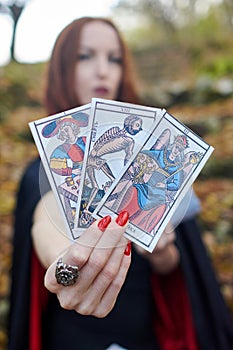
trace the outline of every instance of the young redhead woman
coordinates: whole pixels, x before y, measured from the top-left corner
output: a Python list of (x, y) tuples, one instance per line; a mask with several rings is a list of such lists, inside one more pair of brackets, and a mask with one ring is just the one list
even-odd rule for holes
[[(232, 325), (229, 314), (216, 281), (214, 273), (202, 242), (195, 217), (199, 210), (197, 197), (193, 195), (182, 222), (174, 229), (169, 225), (163, 234), (154, 252), (150, 254), (132, 245), (122, 236), (129, 219), (126, 211), (120, 213), (116, 220), (106, 217), (97, 221), (83, 233), (76, 243), (72, 244), (64, 234), (65, 230), (54, 198), (39, 159), (36, 159), (26, 170), (20, 185), (15, 215), (14, 251), (13, 256), (9, 327), (9, 350), (61, 350), (74, 348), (78, 350), (105, 350), (114, 345), (117, 349), (140, 350), (232, 350), (233, 338)], [(56, 41), (48, 69), (48, 76), (45, 94), (45, 105), (49, 115), (89, 103), (92, 97), (97, 97), (135, 103), (140, 102), (136, 91), (132, 68), (132, 64), (128, 50), (119, 32), (112, 22), (106, 19), (86, 17), (76, 20), (65, 28)]]

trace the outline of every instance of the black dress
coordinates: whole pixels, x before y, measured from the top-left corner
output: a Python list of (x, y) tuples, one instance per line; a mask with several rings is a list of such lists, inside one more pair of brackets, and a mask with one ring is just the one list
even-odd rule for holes
[[(153, 315), (157, 313), (153, 290), (156, 286), (151, 287), (153, 274), (147, 261), (132, 250), (132, 261), (127, 278), (114, 308), (106, 318), (100, 319), (90, 316), (84, 316), (61, 308), (55, 295), (49, 293), (46, 309), (41, 313), (41, 338), (43, 350), (60, 350), (72, 348), (79, 350), (104, 350), (114, 342), (129, 350), (160, 350), (153, 327)], [(180, 224), (176, 229), (177, 237), (176, 243), (181, 255), (181, 269), (190, 300), (194, 326), (200, 350), (233, 350), (233, 329), (231, 317), (221, 294), (208, 256), (200, 237), (199, 229), (195, 220), (191, 219)], [(15, 215), (15, 233), (13, 239), (13, 247), (12, 281), (10, 298), (9, 335), (8, 350), (37, 350), (29, 347), (30, 303), (32, 244), (30, 234), (34, 209), (41, 197), (41, 187), (44, 193), (50, 189), (46, 176), (43, 171), (39, 171), (41, 164), (38, 158), (27, 169), (21, 183)], [(164, 280), (166, 284), (170, 276), (165, 276)], [(173, 350), (180, 350), (174, 346)]]

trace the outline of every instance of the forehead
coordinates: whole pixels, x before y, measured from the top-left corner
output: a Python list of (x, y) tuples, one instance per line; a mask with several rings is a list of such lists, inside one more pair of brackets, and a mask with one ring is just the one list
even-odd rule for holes
[(70, 127), (71, 128), (75, 125), (70, 122), (66, 122), (62, 124), (61, 124), (60, 128), (66, 128)]
[(80, 47), (83, 48), (107, 48), (110, 50), (120, 50), (120, 43), (118, 35), (114, 28), (112, 27), (108, 24), (104, 22), (98, 21), (93, 21), (95, 22), (86, 23), (82, 29), (80, 40)]
[(71, 128), (71, 126), (72, 125), (68, 124), (65, 123), (61, 125), (60, 128), (60, 129), (64, 129)]

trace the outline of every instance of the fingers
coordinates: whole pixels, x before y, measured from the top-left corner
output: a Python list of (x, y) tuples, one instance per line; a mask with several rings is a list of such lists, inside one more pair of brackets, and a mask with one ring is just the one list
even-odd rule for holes
[(175, 232), (171, 224), (172, 223), (169, 223), (162, 234), (159, 240), (158, 241), (157, 246), (156, 244), (155, 252), (158, 252), (162, 250), (175, 241), (176, 237)]
[(156, 246), (155, 251), (157, 252), (163, 250), (167, 246), (174, 242), (175, 238), (175, 234), (174, 231), (169, 233), (163, 232), (163, 233), (160, 238)]
[[(92, 224), (79, 239), (68, 248), (63, 254), (63, 262), (73, 265), (78, 266), (80, 270), (85, 264), (98, 241), (103, 233), (103, 227), (98, 228), (98, 223), (103, 219), (100, 219)], [(54, 262), (48, 269), (45, 276), (45, 284), (46, 288), (50, 290), (51, 292), (56, 293), (61, 286), (57, 284), (56, 278), (55, 277), (55, 273), (57, 261)]]
[(175, 232), (172, 226), (169, 223), (159, 239), (155, 248), (152, 253), (144, 252), (137, 248), (136, 247), (137, 251), (150, 261), (152, 267), (157, 273), (162, 274), (166, 274), (172, 271), (178, 266), (180, 258), (178, 249), (174, 243), (176, 237)]
[(161, 235), (153, 252), (151, 253), (147, 252), (145, 249), (140, 246), (136, 244), (135, 247), (135, 248), (139, 254), (150, 259), (152, 254), (156, 254), (162, 251), (168, 246), (175, 241), (176, 237), (176, 235), (171, 223), (169, 223), (162, 234)]
[(122, 242), (118, 247), (114, 248), (111, 255), (104, 266), (101, 271), (96, 277), (89, 288), (86, 291), (82, 300), (80, 300), (75, 309), (79, 313), (87, 315), (90, 314), (94, 315), (98, 317), (104, 317), (112, 308), (116, 300), (118, 294), (122, 286), (130, 264), (130, 257), (123, 254), (127, 245), (127, 240), (122, 236)]
[[(97, 275), (102, 271), (108, 262), (109, 265), (109, 260), (113, 253), (116, 247), (122, 248), (120, 251), (122, 256), (126, 244), (126, 240), (122, 237), (125, 230), (125, 227), (128, 222), (128, 212), (124, 212), (118, 215), (117, 221), (114, 220), (110, 222), (107, 228), (101, 235), (99, 239), (97, 240), (94, 248), (92, 248), (86, 260), (85, 264), (82, 265), (83, 275), (85, 271), (85, 280), (82, 284), (82, 292), (85, 292), (92, 284)], [(114, 254), (116, 267), (121, 255)], [(76, 254), (79, 255), (79, 250), (76, 248)]]
[(128, 220), (128, 213), (124, 212), (119, 214), (116, 220), (110, 220), (111, 218), (104, 218), (96, 221), (83, 233), (76, 243), (69, 247), (63, 256), (63, 263), (73, 265), (79, 267), (80, 274), (77, 281), (74, 285), (68, 287), (58, 284), (55, 275), (56, 266), (57, 262), (54, 262), (47, 271), (45, 277), (45, 285), (51, 292), (56, 293), (60, 302), (61, 306), (67, 309), (74, 309), (78, 312), (83, 314), (102, 315), (106, 315), (112, 308), (124, 281), (130, 264), (131, 258), (127, 244), (127, 240), (123, 236)]
[(131, 255), (124, 255), (121, 263), (120, 268), (115, 278), (106, 290), (105, 293), (97, 306), (94, 313), (94, 316), (99, 317), (104, 317), (111, 311), (115, 304), (118, 295), (124, 283), (131, 261)]

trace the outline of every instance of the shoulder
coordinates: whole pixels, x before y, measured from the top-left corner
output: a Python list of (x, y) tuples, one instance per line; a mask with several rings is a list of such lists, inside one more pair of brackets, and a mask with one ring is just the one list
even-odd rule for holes
[(25, 170), (23, 175), (23, 179), (28, 179), (32, 178), (35, 179), (35, 175), (38, 175), (41, 162), (39, 158), (37, 158), (28, 164), (28, 165)]
[(38, 197), (47, 192), (50, 188), (48, 180), (41, 162), (40, 158), (36, 158), (36, 159), (29, 163), (24, 172), (21, 180), (19, 186), (19, 195), (24, 197), (28, 194), (31, 198), (35, 196)]

